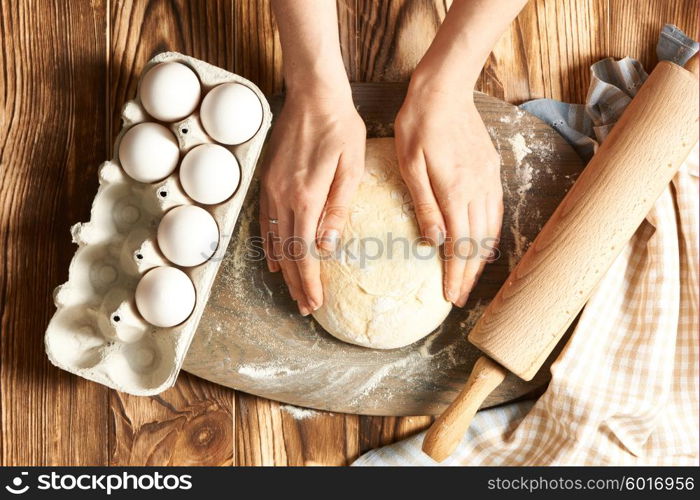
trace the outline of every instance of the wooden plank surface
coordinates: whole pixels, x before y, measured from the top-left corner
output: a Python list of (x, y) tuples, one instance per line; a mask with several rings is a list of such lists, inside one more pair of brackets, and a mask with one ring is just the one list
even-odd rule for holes
[[(261, 464), (343, 464), (372, 447), (391, 442), (427, 426), (429, 418), (364, 417), (308, 413), (222, 388), (185, 374), (173, 389), (156, 398), (131, 398), (61, 372), (50, 366), (43, 353), (43, 332), (53, 309), (50, 290), (67, 278), (67, 265), (74, 250), (67, 233), (71, 223), (86, 219), (97, 184), (96, 165), (109, 156), (121, 105), (134, 94), (137, 71), (151, 55), (166, 49), (181, 50), (252, 79), (270, 93), (282, 88), (280, 51), (268, 0), (59, 0), (55, 2), (0, 0), (0, 93), (2, 100), (0, 119), (0, 460), (3, 465), (54, 464)], [(638, 56), (647, 67), (655, 62), (655, 41), (662, 25), (670, 21), (689, 33), (696, 33), (696, 0), (658, 0), (638, 2), (619, 0), (532, 0), (493, 50), (477, 88), (513, 103), (539, 96), (582, 102), (589, 82), (588, 65), (604, 56)], [(352, 81), (405, 79), (445, 12), (447, 2), (432, 0), (339, 0), (339, 25), (344, 58)]]
[(106, 6), (104, 2), (46, 2), (42, 0), (17, 2), (3, 0), (0, 4), (0, 95), (3, 100), (0, 115), (0, 407), (0, 462), (4, 465), (44, 464), (49, 465), (79, 464), (96, 465), (106, 463), (109, 391), (105, 388), (68, 375), (50, 365), (43, 351), (43, 332), (54, 310), (51, 292), (54, 287), (67, 279), (68, 264), (75, 249), (68, 236), (70, 225), (88, 214), (92, 195), (97, 189), (97, 165), (107, 156), (106, 117)]
[[(584, 163), (570, 145), (551, 127), (510, 103), (476, 92), (475, 103), (500, 155), (505, 208), (499, 250), (502, 257), (487, 267), (464, 308), (453, 308), (437, 330), (423, 339), (403, 348), (380, 351), (353, 346), (327, 335), (312, 319), (299, 316), (280, 274), (269, 272), (263, 261), (249, 258), (249, 237), (261, 233), (258, 225), (259, 183), (254, 180), (243, 204), (240, 216), (182, 369), (211, 381), (249, 393), (292, 404), (336, 412), (369, 415), (435, 415), (441, 413), (458, 393), (480, 352), (466, 341), (466, 336), (483, 309), (497, 293), (525, 248), (532, 242), (584, 167)], [(368, 138), (392, 136), (395, 117), (406, 95), (406, 82), (363, 82), (351, 84), (354, 102), (367, 127)], [(510, 376), (494, 390), (484, 404), (492, 406), (513, 400), (540, 388), (548, 382), (549, 364), (545, 364), (538, 375), (528, 383), (515, 376)], [(283, 104), (283, 93), (269, 98), (273, 115), (278, 114)], [(513, 144), (519, 138), (528, 148), (526, 159), (521, 160)]]
[(660, 23), (673, 23), (695, 39), (700, 39), (699, 6), (698, 2), (670, 1), (638, 2), (633, 9), (626, 0), (610, 0), (609, 47), (608, 56), (619, 58), (627, 56), (638, 59), (649, 70), (657, 62), (656, 47)]

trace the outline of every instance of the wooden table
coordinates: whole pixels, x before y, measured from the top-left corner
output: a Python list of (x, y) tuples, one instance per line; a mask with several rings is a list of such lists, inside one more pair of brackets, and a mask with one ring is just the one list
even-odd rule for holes
[[(365, 417), (302, 411), (215, 385), (183, 373), (174, 388), (154, 398), (132, 397), (64, 373), (50, 365), (43, 351), (43, 332), (54, 310), (51, 289), (67, 279), (67, 265), (74, 251), (68, 230), (72, 223), (86, 220), (97, 185), (97, 165), (110, 156), (122, 104), (136, 93), (136, 77), (144, 63), (157, 52), (175, 49), (252, 79), (269, 95), (282, 90), (281, 53), (268, 1), (253, 0), (90, 0), (0, 0), (0, 95), (3, 101), (0, 122), (0, 459), (1, 465), (279, 465), (346, 464), (368, 449), (398, 440), (428, 426), (429, 417)], [(542, 96), (582, 103), (589, 83), (589, 65), (602, 57), (636, 56), (649, 69), (655, 62), (655, 45), (660, 27), (668, 21), (691, 33), (695, 32), (696, 4), (695, 0), (532, 0), (498, 43), (478, 83), (478, 89), (514, 103)], [(449, 3), (436, 0), (337, 0), (343, 57), (351, 81), (405, 81), (430, 41)]]

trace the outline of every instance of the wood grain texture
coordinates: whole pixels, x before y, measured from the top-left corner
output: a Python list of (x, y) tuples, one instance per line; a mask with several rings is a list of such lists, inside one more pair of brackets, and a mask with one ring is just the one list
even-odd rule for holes
[[(187, 458), (167, 448), (193, 435), (194, 421), (209, 412), (218, 430), (222, 412), (235, 417), (235, 439), (223, 431), (197, 456), (201, 463), (255, 463), (341, 463), (376, 445), (388, 443), (427, 425), (431, 419), (363, 417), (320, 414), (297, 420), (277, 404), (238, 394), (234, 411), (233, 394), (184, 373), (174, 390), (161, 396), (162, 402), (127, 398), (52, 368), (43, 354), (42, 335), (53, 309), (49, 291), (67, 278), (67, 265), (74, 250), (67, 231), (71, 223), (86, 219), (97, 185), (96, 166), (110, 154), (121, 105), (134, 94), (137, 72), (152, 55), (167, 48), (180, 50), (252, 79), (270, 94), (282, 89), (279, 49), (268, 0), (57, 0), (53, 2), (0, 0), (0, 100), (0, 329), (0, 462), (5, 465), (58, 464), (179, 463)], [(656, 35), (666, 21), (692, 33), (696, 31), (697, 7), (696, 0), (532, 0), (497, 45), (481, 76), (478, 89), (514, 103), (540, 96), (583, 102), (589, 79), (588, 65), (603, 56), (639, 56), (647, 66), (655, 61)], [(395, 61), (396, 54), (416, 54), (427, 46), (427, 38), (444, 14), (447, 2), (416, 0), (389, 1), (339, 0), (339, 25), (343, 54), (351, 80), (408, 79), (411, 67), (404, 61)], [(400, 23), (419, 33), (414, 41)]]
[(135, 397), (112, 391), (110, 432), (111, 438), (109, 461), (110, 465), (151, 466), (156, 465), (231, 465), (233, 461), (233, 441), (234, 437), (232, 391), (183, 373), (173, 388), (157, 396), (149, 397)]
[(238, 465), (288, 465), (292, 466), (313, 465), (345, 465), (349, 459), (359, 456), (358, 439), (358, 421), (360, 417), (319, 411), (305, 410), (242, 393), (237, 393), (237, 404), (239, 409), (236, 419), (237, 452), (236, 461)]
[(589, 79), (589, 66), (598, 59), (605, 57), (607, 45), (607, 0), (587, 0), (567, 1), (531, 0), (497, 43), (485, 66), (477, 85), (478, 90), (514, 103), (519, 103), (530, 99), (546, 97), (571, 102), (581, 102), (585, 100)]
[(254, 82), (267, 95), (271, 95), (282, 90), (283, 81), (282, 74), (282, 54), (276, 24), (270, 8), (269, 0), (240, 0), (234, 2), (234, 18), (233, 39), (235, 50), (232, 71)]
[(446, 12), (447, 7), (443, 2), (436, 0), (394, 0), (390, 1), (358, 0), (356, 7), (358, 66), (355, 70), (359, 81), (404, 81), (409, 79), (413, 70), (429, 46)]
[(656, 47), (659, 32), (664, 24), (669, 23), (674, 24), (695, 39), (700, 35), (699, 14), (699, 6), (697, 2), (685, 0), (671, 0), (635, 3), (635, 8), (630, 8), (629, 2), (622, 0), (610, 0), (610, 11), (609, 33), (610, 41), (607, 56), (618, 58), (627, 56), (638, 59), (649, 72), (657, 62)]
[(98, 465), (106, 462), (107, 406), (108, 390), (61, 372), (49, 364), (43, 349), (43, 332), (54, 309), (50, 290), (67, 279), (68, 263), (74, 249), (67, 235), (71, 224), (88, 214), (92, 194), (83, 197), (82, 192), (94, 193), (97, 187), (96, 166), (107, 155), (105, 92), (106, 72), (104, 35), (106, 24), (105, 4), (99, 0), (93, 3), (2, 1), (0, 5), (0, 94), (2, 101), (0, 116), (0, 353), (1, 463), (5, 465)]

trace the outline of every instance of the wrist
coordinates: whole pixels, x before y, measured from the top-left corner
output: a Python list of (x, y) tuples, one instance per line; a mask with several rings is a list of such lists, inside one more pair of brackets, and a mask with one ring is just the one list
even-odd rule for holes
[(285, 87), (287, 93), (301, 96), (304, 95), (313, 95), (321, 97), (326, 96), (333, 98), (342, 97), (351, 95), (349, 82), (343, 65), (342, 61), (326, 62), (310, 66), (308, 65), (290, 65), (285, 67), (284, 74)]
[(285, 94), (285, 103), (289, 103), (296, 111), (309, 112), (326, 115), (327, 114), (335, 115), (345, 112), (350, 109), (355, 110), (349, 85), (347, 91), (337, 86), (328, 87), (324, 84), (318, 85), (315, 84), (286, 90)]
[(467, 70), (456, 71), (445, 68), (435, 68), (425, 65), (418, 65), (411, 78), (408, 91), (409, 97), (424, 100), (447, 99), (458, 105), (466, 105), (473, 104), (473, 90), (479, 72), (474, 76)]
[(293, 85), (287, 86), (285, 93), (285, 107), (304, 114), (309, 113), (321, 116), (336, 116), (349, 112), (356, 112), (349, 83), (347, 80), (333, 81), (324, 78), (317, 80), (307, 80), (297, 82)]

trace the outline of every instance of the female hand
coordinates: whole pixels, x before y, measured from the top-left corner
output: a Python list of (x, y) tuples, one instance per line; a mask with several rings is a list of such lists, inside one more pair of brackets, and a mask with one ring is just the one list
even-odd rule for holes
[(474, 284), (496, 244), (500, 231), (503, 210), (500, 174), (500, 158), (476, 109), (469, 86), (456, 92), (422, 83), (414, 76), (404, 103), (395, 121), (396, 146), (401, 173), (411, 194), (422, 236), (439, 245), (443, 240), (445, 261), (444, 294), (446, 299), (463, 308)]
[(300, 91), (288, 90), (284, 106), (273, 128), (263, 167), (260, 213), (261, 233), (264, 239), (268, 268), (273, 272), (281, 270), (292, 297), (297, 303), (300, 313), (305, 316), (323, 304), (318, 247), (332, 252), (339, 240), (349, 211), (348, 206), (359, 183), (363, 171), (366, 133), (364, 124), (353, 105), (349, 87), (345, 79), (345, 84), (321, 91), (306, 87)]

